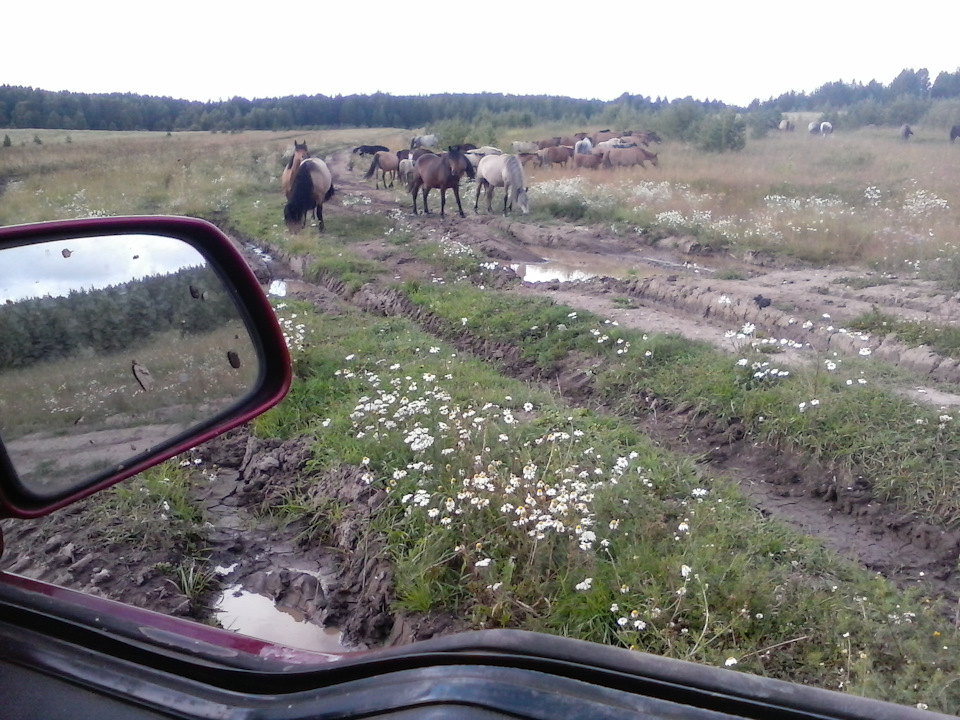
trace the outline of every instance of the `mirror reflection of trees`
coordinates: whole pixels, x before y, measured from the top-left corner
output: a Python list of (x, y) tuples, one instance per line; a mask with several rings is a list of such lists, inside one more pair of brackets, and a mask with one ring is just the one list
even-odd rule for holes
[(231, 299), (222, 292), (220, 282), (208, 268), (192, 267), (171, 274), (154, 276), (101, 289), (74, 291), (67, 297), (32, 298), (0, 305), (0, 370), (26, 367), (44, 361), (109, 354), (128, 350), (159, 334), (175, 331), (184, 337), (212, 331), (238, 318)]

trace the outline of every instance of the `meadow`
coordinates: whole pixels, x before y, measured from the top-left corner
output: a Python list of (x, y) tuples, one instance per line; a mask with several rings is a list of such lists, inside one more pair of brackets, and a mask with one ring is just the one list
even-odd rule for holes
[[(958, 527), (960, 510), (953, 492), (960, 441), (950, 415), (906, 402), (888, 390), (893, 372), (865, 358), (821, 358), (814, 369), (777, 372), (743, 327), (742, 355), (733, 358), (682, 338), (629, 331), (573, 307), (493, 291), (486, 259), (439, 236), (419, 237), (401, 213), (367, 215), (359, 193), (338, 198), (343, 208), (324, 236), (287, 234), (280, 221), (279, 170), (295, 138), (319, 155), (369, 141), (400, 147), (409, 133), (398, 130), (337, 132), (78, 136), (68, 143), (62, 132), (26, 131), (0, 152), (0, 222), (7, 224), (68, 217), (148, 213), (190, 214), (216, 220), (269, 249), (307, 257), (307, 279), (338, 281), (346, 298), (366, 281), (391, 289), (436, 320), (429, 331), (406, 316), (381, 317), (351, 309), (329, 314), (294, 300), (276, 303), (294, 357), (296, 380), (287, 399), (252, 425), (261, 437), (316, 439), (311, 474), (345, 463), (358, 467), (391, 498), (374, 527), (387, 539), (397, 578), (395, 608), (412, 612), (449, 611), (479, 627), (525, 627), (951, 712), (960, 711), (958, 632), (949, 609), (919, 577), (910, 589), (872, 573), (757, 511), (732, 483), (703, 471), (696, 459), (667, 452), (642, 433), (636, 419), (650, 412), (649, 397), (742, 426), (751, 443), (823, 462), (845, 477), (868, 466), (878, 497), (947, 531)], [(682, 232), (735, 254), (766, 253), (784, 262), (871, 268), (888, 274), (913, 273), (952, 283), (960, 205), (951, 146), (937, 129), (919, 127), (909, 144), (898, 143), (893, 130), (871, 129), (819, 139), (800, 132), (751, 141), (741, 153), (705, 155), (675, 142), (659, 145), (660, 171), (573, 175), (560, 169), (532, 172), (530, 223), (573, 221), (631, 237)], [(397, 284), (351, 246), (374, 236), (433, 265), (439, 282)], [(335, 521), (336, 509), (318, 505), (307, 474), (292, 489), (297, 510), (278, 519), (310, 526)], [(549, 377), (569, 361), (590, 377), (588, 401), (578, 404), (530, 377)], [(519, 374), (457, 348), (469, 341), (515, 349)]]

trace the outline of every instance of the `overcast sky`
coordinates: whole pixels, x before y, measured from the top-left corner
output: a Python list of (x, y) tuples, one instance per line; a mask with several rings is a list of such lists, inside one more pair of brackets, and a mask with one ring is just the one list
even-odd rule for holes
[(98, 237), (59, 241), (0, 249), (0, 303), (32, 297), (65, 296), (74, 290), (79, 291), (119, 284), (155, 274), (168, 274), (184, 267), (203, 265), (205, 261), (193, 247), (176, 239), (160, 236), (125, 235), (102, 238)]
[(92, 0), (39, 7), (19, 1), (4, 8), (0, 59), (0, 83), (79, 92), (126, 92), (197, 100), (386, 92), (395, 95), (490, 91), (511, 94), (545, 94), (610, 100), (625, 92), (652, 97), (712, 99), (740, 106), (793, 90), (809, 92), (832, 80), (890, 83), (904, 68), (927, 68), (932, 82), (940, 71), (955, 72), (960, 64), (956, 36), (960, 5), (922, 0), (895, 5), (857, 0), (790, 2), (696, 0), (595, 5), (523, 0), (400, 3), (339, 1), (258, 3), (215, 0), (179, 0), (142, 4), (109, 0)]

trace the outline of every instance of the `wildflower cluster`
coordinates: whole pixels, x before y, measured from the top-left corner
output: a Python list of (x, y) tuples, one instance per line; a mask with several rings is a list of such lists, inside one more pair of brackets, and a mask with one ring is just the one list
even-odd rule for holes
[[(526, 421), (537, 419), (537, 410), (530, 402), (517, 405), (509, 397), (506, 404), (456, 404), (435, 373), (406, 374), (394, 363), (384, 373), (346, 368), (335, 373), (342, 379), (360, 379), (369, 390), (358, 399), (350, 416), (354, 437), (374, 440), (379, 448), (389, 448), (392, 468), (371, 466), (370, 482), (377, 482), (375, 471), (389, 493), (396, 496), (405, 516), (443, 533), (452, 550), (467, 558), (466, 567), (482, 569), (485, 583), (509, 562), (539, 562), (536, 548), (556, 547), (563, 552), (586, 553), (583, 563), (590, 563), (595, 552), (608, 547), (619, 523), (607, 522), (599, 528), (594, 500), (601, 489), (615, 487), (627, 473), (643, 473), (634, 451), (607, 461), (592, 447), (584, 447), (584, 432), (559, 429), (531, 437)], [(500, 527), (495, 540), (482, 538), (488, 527)]]
[(289, 350), (292, 353), (303, 351), (306, 341), (306, 325), (302, 322), (297, 322), (298, 318), (298, 312), (281, 313), (289, 307), (286, 303), (280, 302), (275, 307), (278, 321)]

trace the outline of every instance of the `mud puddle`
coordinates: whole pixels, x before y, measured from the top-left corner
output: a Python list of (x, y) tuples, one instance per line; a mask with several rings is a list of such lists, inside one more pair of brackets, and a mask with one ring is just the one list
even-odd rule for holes
[(214, 607), (214, 613), (223, 628), (270, 642), (306, 650), (337, 653), (350, 650), (341, 643), (340, 629), (322, 627), (308, 621), (305, 613), (295, 608), (277, 605), (271, 598), (244, 589), (242, 585), (237, 584), (223, 590)]
[(526, 282), (565, 282), (591, 279), (597, 277), (611, 277), (622, 279), (629, 277), (647, 277), (654, 272), (646, 261), (640, 258), (632, 258), (601, 256), (597, 254), (552, 248), (538, 248), (534, 247), (529, 249), (542, 256), (545, 260), (539, 263), (527, 262), (511, 263), (510, 267)]

